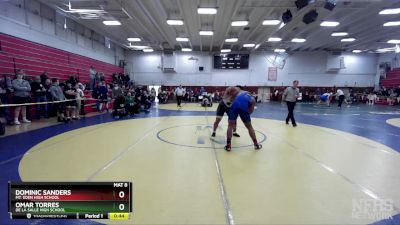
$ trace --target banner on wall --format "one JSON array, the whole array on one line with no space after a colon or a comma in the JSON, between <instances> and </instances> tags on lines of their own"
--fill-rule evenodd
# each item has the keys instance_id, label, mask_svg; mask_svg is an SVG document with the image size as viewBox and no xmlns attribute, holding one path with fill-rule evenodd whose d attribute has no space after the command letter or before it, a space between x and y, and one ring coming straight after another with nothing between
<instances>
[{"instance_id":1,"label":"banner on wall","mask_svg":"<svg viewBox=\"0 0 400 225\"><path fill-rule=\"evenodd\" d=\"M277 79L277 67L269 67L268 70L268 81L276 81Z\"/></svg>"}]
</instances>

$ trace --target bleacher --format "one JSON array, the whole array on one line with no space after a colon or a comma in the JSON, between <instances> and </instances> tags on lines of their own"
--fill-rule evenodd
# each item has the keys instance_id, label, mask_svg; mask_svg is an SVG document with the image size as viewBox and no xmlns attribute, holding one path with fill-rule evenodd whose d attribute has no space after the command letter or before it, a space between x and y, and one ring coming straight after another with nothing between
<instances>
[{"instance_id":1,"label":"bleacher","mask_svg":"<svg viewBox=\"0 0 400 225\"><path fill-rule=\"evenodd\" d=\"M395 88L400 86L400 68L396 68L388 72L386 78L381 80L381 86L388 88Z\"/></svg>"},{"instance_id":2,"label":"bleacher","mask_svg":"<svg viewBox=\"0 0 400 225\"><path fill-rule=\"evenodd\" d=\"M123 73L124 69L114 65L62 50L36 43L8 35L1 33L0 36L0 75L6 74L13 75L16 69L23 69L29 78L40 75L45 71L47 71L50 78L58 78L61 82L66 80L73 74L77 75L80 82L85 84L89 83L89 69L92 64L98 72L104 73L106 82L112 82L112 73ZM94 102L88 101L85 105L85 111L90 112ZM90 97L90 92L85 92L86 97Z\"/></svg>"}]
</instances>

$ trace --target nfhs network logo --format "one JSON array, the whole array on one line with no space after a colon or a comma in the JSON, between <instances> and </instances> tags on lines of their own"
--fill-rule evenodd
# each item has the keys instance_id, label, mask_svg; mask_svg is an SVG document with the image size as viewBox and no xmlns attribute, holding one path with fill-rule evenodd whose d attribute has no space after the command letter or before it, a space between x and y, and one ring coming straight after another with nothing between
<instances>
[{"instance_id":1,"label":"nfhs network logo","mask_svg":"<svg viewBox=\"0 0 400 225\"><path fill-rule=\"evenodd\" d=\"M392 216L394 212L394 205L393 200L389 199L353 199L352 202L352 217L358 219L382 220L387 219L392 219Z\"/></svg>"}]
</instances>

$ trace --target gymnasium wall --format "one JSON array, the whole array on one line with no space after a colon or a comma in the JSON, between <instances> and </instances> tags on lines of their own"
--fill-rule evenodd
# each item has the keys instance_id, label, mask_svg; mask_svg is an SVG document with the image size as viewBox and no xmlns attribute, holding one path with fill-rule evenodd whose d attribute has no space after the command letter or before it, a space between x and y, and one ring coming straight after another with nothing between
<instances>
[{"instance_id":1,"label":"gymnasium wall","mask_svg":"<svg viewBox=\"0 0 400 225\"><path fill-rule=\"evenodd\" d=\"M273 57L273 53L252 53L250 56L250 62L249 69L239 70L215 70L212 68L213 64L213 55L208 53L192 52L188 53L180 52L175 52L175 69L176 73L163 73L161 70L161 52L146 53L130 52L126 56L126 60L128 64L127 70L138 84L160 85L160 84L172 86L181 84L192 86L224 86L237 84L251 86L287 86L295 79L299 80L302 86L346 86L373 87L376 75L377 57L375 54L352 54L347 53L343 54L346 68L342 69L338 72L326 72L327 52L298 52L290 55L284 68L278 71L277 81L268 81L268 67L272 66L267 57ZM204 65L204 71L200 72L197 68ZM189 60L190 56L198 60Z\"/></svg>"},{"instance_id":2,"label":"gymnasium wall","mask_svg":"<svg viewBox=\"0 0 400 225\"><path fill-rule=\"evenodd\" d=\"M119 61L124 59L124 50L120 47L113 44L110 49L100 42L94 40L89 38L91 31L85 27L84 29L83 35L75 32L68 28L64 29L63 25L64 17L51 9L43 8L37 1L31 0L27 1L15 0L12 1L0 1L0 32L41 44L98 60L104 62L116 65ZM35 11L50 14L50 17L56 17L53 21L33 13ZM17 6L19 4L23 4L25 2L30 10L29 11Z\"/></svg>"}]
</instances>

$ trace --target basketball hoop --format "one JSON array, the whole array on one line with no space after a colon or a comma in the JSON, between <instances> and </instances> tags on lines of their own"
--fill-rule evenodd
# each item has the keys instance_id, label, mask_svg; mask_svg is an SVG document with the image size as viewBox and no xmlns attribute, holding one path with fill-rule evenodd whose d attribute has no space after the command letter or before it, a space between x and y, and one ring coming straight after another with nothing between
<instances>
[{"instance_id":1,"label":"basketball hoop","mask_svg":"<svg viewBox=\"0 0 400 225\"><path fill-rule=\"evenodd\" d=\"M286 61L287 57L288 59L288 54L286 53L275 53L275 55L271 57L268 57L267 60L275 67L280 68L278 69L283 69L285 65Z\"/></svg>"}]
</instances>

